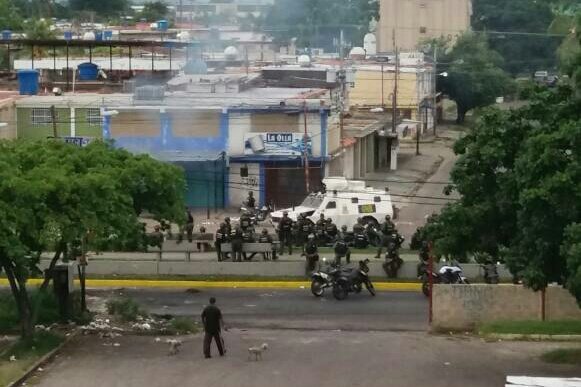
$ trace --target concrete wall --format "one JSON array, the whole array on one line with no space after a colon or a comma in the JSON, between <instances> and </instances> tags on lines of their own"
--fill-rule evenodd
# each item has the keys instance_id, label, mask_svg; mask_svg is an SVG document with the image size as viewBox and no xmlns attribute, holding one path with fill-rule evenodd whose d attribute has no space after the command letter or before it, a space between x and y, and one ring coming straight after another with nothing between
<instances>
[{"instance_id":1,"label":"concrete wall","mask_svg":"<svg viewBox=\"0 0 581 387\"><path fill-rule=\"evenodd\" d=\"M57 115L56 119L57 123L57 132L59 136L79 136L100 138L102 134L101 126L101 122L93 123L88 121L87 114L89 109L85 108L70 108L56 108ZM31 116L32 108L28 107L21 107L17 109L17 125L19 138L36 139L42 139L53 135L53 126L51 122L44 124L33 124ZM39 106L39 108L48 108L44 106ZM14 118L10 120L14 122Z\"/></svg>"},{"instance_id":2,"label":"concrete wall","mask_svg":"<svg viewBox=\"0 0 581 387\"><path fill-rule=\"evenodd\" d=\"M351 106L382 106L382 83L381 68L375 69L358 69L355 74L355 82L354 87L350 89L349 93ZM398 109L408 109L411 107L418 106L418 80L415 72L411 73L406 73L400 72L398 80ZM395 74L394 70L385 68L383 79L383 102L388 108L392 106L390 94L394 92Z\"/></svg>"},{"instance_id":3,"label":"concrete wall","mask_svg":"<svg viewBox=\"0 0 581 387\"><path fill-rule=\"evenodd\" d=\"M380 19L378 23L376 33L379 52L394 52L396 46L401 50L414 50L422 40L436 37L447 36L453 37L464 31L468 30L470 26L470 19L472 12L471 0L380 0Z\"/></svg>"},{"instance_id":4,"label":"concrete wall","mask_svg":"<svg viewBox=\"0 0 581 387\"><path fill-rule=\"evenodd\" d=\"M542 293L533 291L522 286L516 285L435 285L434 289L433 310L433 328L438 329L469 329L480 323L501 320L540 320L542 316ZM581 310L569 292L561 287L548 287L546 294L546 320L581 319Z\"/></svg>"},{"instance_id":5,"label":"concrete wall","mask_svg":"<svg viewBox=\"0 0 581 387\"><path fill-rule=\"evenodd\" d=\"M0 128L0 139L12 139L16 138L16 110L14 100L13 98L7 98L0 101L0 123L7 123L7 126Z\"/></svg>"}]
</instances>

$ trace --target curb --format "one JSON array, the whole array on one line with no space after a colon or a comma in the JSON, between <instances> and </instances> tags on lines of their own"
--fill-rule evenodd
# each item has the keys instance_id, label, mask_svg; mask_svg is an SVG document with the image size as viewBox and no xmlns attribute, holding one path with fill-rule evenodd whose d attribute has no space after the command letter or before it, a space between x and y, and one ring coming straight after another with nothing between
<instances>
[{"instance_id":1,"label":"curb","mask_svg":"<svg viewBox=\"0 0 581 387\"><path fill-rule=\"evenodd\" d=\"M566 342L581 342L581 335L559 335L537 334L485 334L482 338L495 340L514 341L543 341Z\"/></svg>"},{"instance_id":2,"label":"curb","mask_svg":"<svg viewBox=\"0 0 581 387\"><path fill-rule=\"evenodd\" d=\"M47 363L51 361L63 348L71 340L77 335L77 331L73 331L69 336L66 336L62 343L51 351L43 356L36 362L29 367L24 373L24 374L14 381L8 384L7 387L17 387L22 385L38 368Z\"/></svg>"},{"instance_id":3,"label":"curb","mask_svg":"<svg viewBox=\"0 0 581 387\"><path fill-rule=\"evenodd\" d=\"M109 280L93 279L86 280L86 286L90 288L103 288L124 287L147 288L232 288L255 289L269 288L278 289L301 289L310 288L310 281L209 281L165 280L143 280L113 279ZM373 284L377 290L394 291L412 291L417 292L421 291L421 283L414 283L381 282ZM43 281L40 279L31 279L27 282L32 285L39 285ZM6 279L0 279L0 285L8 285ZM78 285L78 279L74 282Z\"/></svg>"}]
</instances>

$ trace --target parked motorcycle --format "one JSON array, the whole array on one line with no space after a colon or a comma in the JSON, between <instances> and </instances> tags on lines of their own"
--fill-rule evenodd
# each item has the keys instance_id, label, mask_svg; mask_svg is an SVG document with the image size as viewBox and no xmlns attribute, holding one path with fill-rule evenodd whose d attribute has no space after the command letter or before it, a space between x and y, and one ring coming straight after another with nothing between
<instances>
[{"instance_id":1,"label":"parked motorcycle","mask_svg":"<svg viewBox=\"0 0 581 387\"><path fill-rule=\"evenodd\" d=\"M375 297L376 292L368 274L369 270L368 264L369 260L367 259L359 262L359 267L349 272L341 271L333 284L333 296L338 300L343 300L347 298L349 293L360 293L364 285L371 295Z\"/></svg>"},{"instance_id":2,"label":"parked motorcycle","mask_svg":"<svg viewBox=\"0 0 581 387\"><path fill-rule=\"evenodd\" d=\"M432 276L433 284L469 284L469 281L463 276L463 272L461 267L457 262L452 262L450 265L446 265L441 267L438 272L432 272ZM422 277L422 291L427 298L430 294L429 283L429 272L425 271Z\"/></svg>"},{"instance_id":3,"label":"parked motorcycle","mask_svg":"<svg viewBox=\"0 0 581 387\"><path fill-rule=\"evenodd\" d=\"M319 297L323 295L326 288L334 287L333 286L342 269L337 265L333 262L324 270L317 271L312 274L311 291L314 296ZM326 258L323 258L323 264L327 263L326 262Z\"/></svg>"}]
</instances>

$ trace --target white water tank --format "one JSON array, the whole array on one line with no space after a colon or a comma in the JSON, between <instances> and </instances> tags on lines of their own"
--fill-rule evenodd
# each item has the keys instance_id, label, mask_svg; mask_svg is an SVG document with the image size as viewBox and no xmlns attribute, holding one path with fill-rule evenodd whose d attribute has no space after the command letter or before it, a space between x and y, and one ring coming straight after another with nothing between
<instances>
[{"instance_id":1,"label":"white water tank","mask_svg":"<svg viewBox=\"0 0 581 387\"><path fill-rule=\"evenodd\" d=\"M365 50L361 47L353 47L350 52L348 56L352 59L359 60L365 59L366 54Z\"/></svg>"},{"instance_id":2,"label":"white water tank","mask_svg":"<svg viewBox=\"0 0 581 387\"><path fill-rule=\"evenodd\" d=\"M238 59L238 55L239 55L237 48L233 46L228 46L224 51L224 55L227 60L234 60Z\"/></svg>"},{"instance_id":3,"label":"white water tank","mask_svg":"<svg viewBox=\"0 0 581 387\"><path fill-rule=\"evenodd\" d=\"M190 34L186 31L183 31L177 34L177 36L178 40L182 42L188 42L192 39L191 38Z\"/></svg>"},{"instance_id":4,"label":"white water tank","mask_svg":"<svg viewBox=\"0 0 581 387\"><path fill-rule=\"evenodd\" d=\"M369 56L373 56L377 54L377 44L376 37L373 33L369 33L364 36L364 43L363 47L368 57Z\"/></svg>"},{"instance_id":5,"label":"white water tank","mask_svg":"<svg viewBox=\"0 0 581 387\"><path fill-rule=\"evenodd\" d=\"M297 63L302 67L309 67L311 64L311 60L309 56L307 55L300 55L297 60Z\"/></svg>"},{"instance_id":6,"label":"white water tank","mask_svg":"<svg viewBox=\"0 0 581 387\"><path fill-rule=\"evenodd\" d=\"M96 40L95 39L95 33L90 31L89 32L85 32L83 35L83 40L92 41Z\"/></svg>"}]
</instances>

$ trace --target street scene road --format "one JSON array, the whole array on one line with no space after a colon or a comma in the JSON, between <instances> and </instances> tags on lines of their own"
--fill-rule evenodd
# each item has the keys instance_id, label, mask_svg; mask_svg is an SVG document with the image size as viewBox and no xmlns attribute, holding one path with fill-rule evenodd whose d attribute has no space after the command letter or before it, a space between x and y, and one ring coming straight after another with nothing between
<instances>
[{"instance_id":1,"label":"street scene road","mask_svg":"<svg viewBox=\"0 0 581 387\"><path fill-rule=\"evenodd\" d=\"M183 342L182 351L174 356L168 356L168 344L156 341L154 336L123 336L112 339L102 339L97 336L79 336L67 345L65 352L41 372L37 372L30 380L32 384L44 387L62 386L63 382L80 387L115 386L123 387L152 386L241 387L346 386L415 386L426 385L446 387L474 386L478 387L501 386L508 375L579 376L580 367L547 365L538 360L539 354L557 345L520 342L487 342L471 336L445 334L433 335L426 331L426 301L418 294L380 292L374 299L365 293L341 303L329 298L316 299L305 291L263 290L213 290L199 293L124 289L107 293L91 291L91 302L98 304L102 296L119 293L134 297L151 313L171 313L198 316L209 295L215 295L230 328L224 335L227 351L225 358L218 357L215 351L212 359L203 359L201 334L179 337ZM247 348L268 343L262 361L249 360Z\"/></svg>"}]
</instances>

